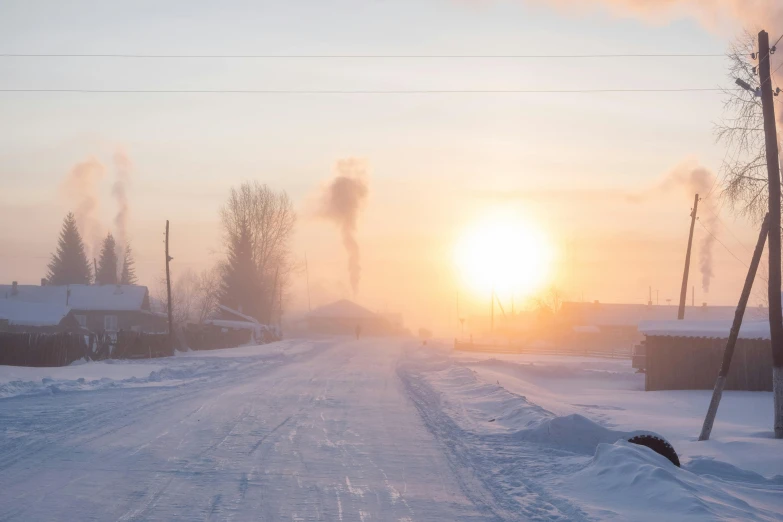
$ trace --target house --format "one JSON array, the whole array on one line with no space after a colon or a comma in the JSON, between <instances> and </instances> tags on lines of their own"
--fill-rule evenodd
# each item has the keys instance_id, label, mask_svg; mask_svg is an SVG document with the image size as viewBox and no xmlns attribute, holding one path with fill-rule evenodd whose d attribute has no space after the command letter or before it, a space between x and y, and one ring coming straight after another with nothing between
<instances>
[{"instance_id":1,"label":"house","mask_svg":"<svg viewBox=\"0 0 783 522\"><path fill-rule=\"evenodd\" d=\"M354 335L358 326L361 330L362 335L392 335L400 332L401 328L394 325L384 317L369 310L349 300L343 299L318 308L307 314L306 319L309 333L348 335Z\"/></svg>"},{"instance_id":2,"label":"house","mask_svg":"<svg viewBox=\"0 0 783 522\"><path fill-rule=\"evenodd\" d=\"M629 349L645 337L639 330L639 324L651 321L677 321L678 305L668 305L605 303L596 302L564 302L558 315L559 322L568 333L569 342L573 344L597 344L631 350ZM732 321L736 308L732 306L708 306L704 304L700 306L686 306L685 319L689 321ZM768 316L765 308L747 308L745 317L751 320L762 320Z\"/></svg>"},{"instance_id":3,"label":"house","mask_svg":"<svg viewBox=\"0 0 783 522\"><path fill-rule=\"evenodd\" d=\"M11 285L0 285L0 306L11 314L16 313L21 314L24 309L32 309L36 304L41 312L53 313L55 309L68 310L76 322L82 327L94 332L103 331L115 332L120 330L146 332L167 332L167 318L151 312L148 287L135 285L65 285L61 286L41 285L18 285L15 281Z\"/></svg>"},{"instance_id":4,"label":"house","mask_svg":"<svg viewBox=\"0 0 783 522\"><path fill-rule=\"evenodd\" d=\"M732 322L728 320L710 321L689 320L675 321L648 321L640 323L639 332L645 337L642 345L645 374L645 387L646 391L669 390L709 390L713 388L720 369ZM772 391L772 355L769 322L747 318L741 325L725 387L726 390Z\"/></svg>"},{"instance_id":5,"label":"house","mask_svg":"<svg viewBox=\"0 0 783 522\"><path fill-rule=\"evenodd\" d=\"M71 309L67 306L49 303L26 302L9 299L0 299L0 331L13 332L23 332L56 333L68 331L77 331L81 328Z\"/></svg>"}]
</instances>

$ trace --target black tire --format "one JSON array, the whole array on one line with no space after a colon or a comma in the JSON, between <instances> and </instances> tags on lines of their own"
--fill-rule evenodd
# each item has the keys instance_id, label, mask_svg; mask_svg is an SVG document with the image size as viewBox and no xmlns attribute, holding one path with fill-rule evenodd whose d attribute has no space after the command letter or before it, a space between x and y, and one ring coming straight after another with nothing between
<instances>
[{"instance_id":1,"label":"black tire","mask_svg":"<svg viewBox=\"0 0 783 522\"><path fill-rule=\"evenodd\" d=\"M668 459L673 464L678 467L680 467L680 463L678 455L670 443L659 437L652 435L641 435L630 438L627 442L647 447Z\"/></svg>"}]
</instances>

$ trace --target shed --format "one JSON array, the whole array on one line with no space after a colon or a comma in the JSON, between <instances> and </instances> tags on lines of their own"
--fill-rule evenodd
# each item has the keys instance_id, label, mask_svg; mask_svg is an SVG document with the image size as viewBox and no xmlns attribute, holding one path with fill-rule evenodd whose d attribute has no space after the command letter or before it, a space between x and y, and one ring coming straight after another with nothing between
<instances>
[{"instance_id":1,"label":"shed","mask_svg":"<svg viewBox=\"0 0 783 522\"><path fill-rule=\"evenodd\" d=\"M719 372L732 321L648 321L640 324L639 331L645 338L644 343L646 376L645 387L646 391L667 390L712 390ZM726 384L726 390L772 391L772 357L768 321L744 321L740 331Z\"/></svg>"}]
</instances>

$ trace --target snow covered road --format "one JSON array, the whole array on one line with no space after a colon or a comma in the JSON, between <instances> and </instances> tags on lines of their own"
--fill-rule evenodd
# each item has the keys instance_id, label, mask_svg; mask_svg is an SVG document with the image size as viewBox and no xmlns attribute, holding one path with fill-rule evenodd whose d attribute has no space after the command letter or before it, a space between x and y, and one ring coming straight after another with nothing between
<instances>
[{"instance_id":1,"label":"snow covered road","mask_svg":"<svg viewBox=\"0 0 783 522\"><path fill-rule=\"evenodd\" d=\"M425 426L396 374L403 341L351 341L311 343L308 349L270 356L227 357L220 364L168 386L165 382L18 396L0 401L0 520L421 520L487 520L461 490L437 441ZM203 360L220 361L221 352L214 352L205 357L172 357L175 367Z\"/></svg>"},{"instance_id":2,"label":"snow covered road","mask_svg":"<svg viewBox=\"0 0 783 522\"><path fill-rule=\"evenodd\" d=\"M644 394L628 362L570 358L518 356L483 360L450 351L449 346L426 346L404 339L323 339L285 341L264 346L189 353L162 359L92 363L59 368L0 368L0 521L164 520L483 521L522 520L571 521L592 520L783 520L783 470L778 459L769 457L772 442L759 435L760 420L750 413L769 409L765 394L730 394L711 446L689 440L704 408L702 393ZM685 453L682 469L650 450L625 441L634 430L659 427ZM657 415L670 410L673 403L679 414Z\"/></svg>"}]
</instances>

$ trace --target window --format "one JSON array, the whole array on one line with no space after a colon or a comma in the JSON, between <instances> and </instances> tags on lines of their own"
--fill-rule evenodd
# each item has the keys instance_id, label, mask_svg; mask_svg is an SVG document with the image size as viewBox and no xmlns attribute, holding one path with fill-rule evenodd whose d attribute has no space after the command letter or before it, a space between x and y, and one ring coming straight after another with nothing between
<instances>
[{"instance_id":1,"label":"window","mask_svg":"<svg viewBox=\"0 0 783 522\"><path fill-rule=\"evenodd\" d=\"M79 314L74 315L74 316L76 320L81 327L86 327L87 323L87 320L86 315L80 314Z\"/></svg>"},{"instance_id":2,"label":"window","mask_svg":"<svg viewBox=\"0 0 783 522\"><path fill-rule=\"evenodd\" d=\"M109 331L118 331L118 319L116 315L104 315L104 330Z\"/></svg>"}]
</instances>

